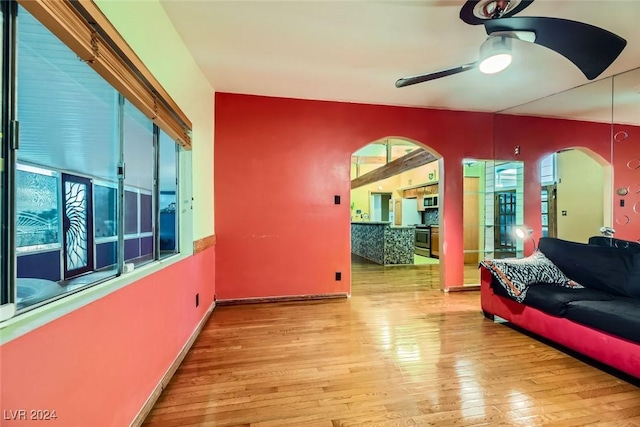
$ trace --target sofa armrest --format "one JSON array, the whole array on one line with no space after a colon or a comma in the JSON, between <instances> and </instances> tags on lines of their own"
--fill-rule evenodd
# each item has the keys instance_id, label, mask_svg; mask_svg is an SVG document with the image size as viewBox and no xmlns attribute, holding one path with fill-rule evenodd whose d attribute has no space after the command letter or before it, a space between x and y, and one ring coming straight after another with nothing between
<instances>
[{"instance_id":1,"label":"sofa armrest","mask_svg":"<svg viewBox=\"0 0 640 427\"><path fill-rule=\"evenodd\" d=\"M481 306L485 316L489 317L495 314L493 310L493 303L495 296L491 285L492 281L492 273L485 267L481 266L480 268L481 302Z\"/></svg>"}]
</instances>

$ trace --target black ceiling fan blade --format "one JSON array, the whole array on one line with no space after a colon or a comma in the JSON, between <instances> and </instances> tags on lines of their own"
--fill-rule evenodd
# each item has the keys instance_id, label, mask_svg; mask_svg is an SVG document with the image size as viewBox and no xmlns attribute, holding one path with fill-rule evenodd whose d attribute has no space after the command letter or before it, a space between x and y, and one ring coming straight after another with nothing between
<instances>
[{"instance_id":1,"label":"black ceiling fan blade","mask_svg":"<svg viewBox=\"0 0 640 427\"><path fill-rule=\"evenodd\" d=\"M590 80L594 79L607 69L619 55L627 44L626 40L615 34L601 28L588 24L559 18L539 17L514 17L489 20L484 22L487 34L503 31L533 31L536 35L535 44L544 46L560 54L575 64L584 74Z\"/></svg>"},{"instance_id":2,"label":"black ceiling fan blade","mask_svg":"<svg viewBox=\"0 0 640 427\"><path fill-rule=\"evenodd\" d=\"M438 71L436 72L403 78L396 81L395 86L399 88L415 84L433 80L452 75L460 73L471 69L476 67L477 62L473 62L456 67Z\"/></svg>"}]
</instances>

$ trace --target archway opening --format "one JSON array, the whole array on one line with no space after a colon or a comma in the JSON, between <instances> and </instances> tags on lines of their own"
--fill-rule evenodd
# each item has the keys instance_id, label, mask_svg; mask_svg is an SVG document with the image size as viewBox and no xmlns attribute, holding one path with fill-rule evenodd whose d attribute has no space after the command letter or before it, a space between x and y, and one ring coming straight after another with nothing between
<instances>
[{"instance_id":1,"label":"archway opening","mask_svg":"<svg viewBox=\"0 0 640 427\"><path fill-rule=\"evenodd\" d=\"M541 160L540 168L541 194L542 236L556 237L565 240L587 243L589 237L600 234L600 227L611 226L612 208L611 199L611 165L591 150L579 147L557 151Z\"/></svg>"},{"instance_id":2,"label":"archway opening","mask_svg":"<svg viewBox=\"0 0 640 427\"><path fill-rule=\"evenodd\" d=\"M442 287L440 268L441 258L439 229L441 214L442 189L439 182L442 171L442 157L432 149L418 142L399 137L386 137L366 145L353 153L351 159L351 178L350 209L352 266L366 264L376 265L386 269L401 267L428 272L421 279L423 285L438 289Z\"/></svg>"}]
</instances>

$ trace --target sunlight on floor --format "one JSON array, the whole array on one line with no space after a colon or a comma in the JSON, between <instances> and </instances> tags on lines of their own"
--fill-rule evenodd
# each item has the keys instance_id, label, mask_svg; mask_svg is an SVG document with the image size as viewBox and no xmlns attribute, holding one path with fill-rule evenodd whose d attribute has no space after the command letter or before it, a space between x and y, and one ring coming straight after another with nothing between
<instances>
[{"instance_id":1,"label":"sunlight on floor","mask_svg":"<svg viewBox=\"0 0 640 427\"><path fill-rule=\"evenodd\" d=\"M414 254L414 264L418 265L439 264L439 259L426 257L420 255Z\"/></svg>"}]
</instances>

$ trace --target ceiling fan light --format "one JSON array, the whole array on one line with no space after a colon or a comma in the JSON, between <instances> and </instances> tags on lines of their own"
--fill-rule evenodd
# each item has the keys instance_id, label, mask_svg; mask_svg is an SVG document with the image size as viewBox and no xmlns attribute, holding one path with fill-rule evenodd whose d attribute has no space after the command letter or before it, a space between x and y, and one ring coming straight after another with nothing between
<instances>
[{"instance_id":1,"label":"ceiling fan light","mask_svg":"<svg viewBox=\"0 0 640 427\"><path fill-rule=\"evenodd\" d=\"M485 74L494 74L504 70L511 64L512 60L511 54L507 53L500 53L486 58L480 62L479 67L480 71Z\"/></svg>"},{"instance_id":2,"label":"ceiling fan light","mask_svg":"<svg viewBox=\"0 0 640 427\"><path fill-rule=\"evenodd\" d=\"M489 36L480 47L480 59L479 68L482 73L489 74L497 73L507 68L512 63L511 48L511 41L510 37L502 36Z\"/></svg>"}]
</instances>

